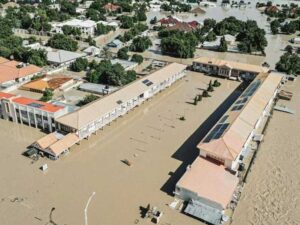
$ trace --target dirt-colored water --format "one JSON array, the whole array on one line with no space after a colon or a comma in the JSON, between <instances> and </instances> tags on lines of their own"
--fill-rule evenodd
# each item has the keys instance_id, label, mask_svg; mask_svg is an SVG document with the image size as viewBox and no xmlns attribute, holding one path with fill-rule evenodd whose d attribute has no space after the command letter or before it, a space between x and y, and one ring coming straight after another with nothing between
<instances>
[{"instance_id":1,"label":"dirt-colored water","mask_svg":"<svg viewBox=\"0 0 300 225\"><path fill-rule=\"evenodd\" d=\"M233 220L233 225L282 225L300 225L300 162L300 141L299 137L300 129L300 103L299 105L300 91L299 89L300 81L299 79L293 84L289 83L284 89L295 93L291 102L281 100L278 104L283 104L295 110L297 114L293 115L275 111L266 131L265 139L260 148L244 189L242 193L242 196L234 215Z\"/></svg>"},{"instance_id":2,"label":"dirt-colored water","mask_svg":"<svg viewBox=\"0 0 300 225\"><path fill-rule=\"evenodd\" d=\"M68 155L55 162L45 159L41 159L35 163L21 155L26 146L43 135L36 129L15 124L8 121L0 120L0 139L1 147L0 168L0 217L1 225L46 225L50 220L50 212L53 207L52 220L59 225L84 225L84 208L92 192L96 192L88 208L88 214L89 224L121 225L133 225L137 219L139 224L153 224L148 220L140 218L140 207L146 207L148 203L155 205L164 212L161 224L184 225L198 225L199 221L171 209L166 205L174 201L172 195L176 181L185 170L186 166L199 154L195 147L206 126L200 126L240 83L221 79L222 86L216 89L211 98L204 99L196 106L191 104L195 95L201 92L200 88L206 88L210 78L197 73L190 73L188 76L141 106L118 120L91 137L89 141L85 140L79 146L75 146ZM38 169L45 163L50 167L45 173ZM126 159L130 160L134 166L129 167L120 161ZM179 116L185 116L186 121L179 121Z\"/></svg>"},{"instance_id":3,"label":"dirt-colored water","mask_svg":"<svg viewBox=\"0 0 300 225\"><path fill-rule=\"evenodd\" d=\"M255 6L257 1L251 1L250 5L243 9L237 8L232 8L226 9L220 6L220 1L218 0L217 7L211 8L205 8L206 12L205 14L200 14L196 16L191 13L176 13L173 15L185 21L189 21L194 20L202 22L207 18L212 18L216 20L216 21L220 21L227 17L232 16L244 21L248 20L256 20L258 24L261 28L265 29L268 45L265 50L266 54L266 57L254 56L244 54L232 53L221 53L213 51L199 50L198 49L195 55L195 58L202 56L213 56L213 57L244 62L253 63L253 64L262 63L265 61L269 63L272 69L274 69L275 65L278 61L280 57L284 52L283 49L289 44L289 40L298 35L281 35L283 34L276 35L272 35L270 31L270 26L267 20L267 16L261 13ZM154 12L148 12L148 18L149 22L155 15L159 19L171 14L166 14L159 11ZM286 1L285 0L286 4L290 4L293 1ZM156 53L155 57L158 55Z\"/></svg>"}]
</instances>

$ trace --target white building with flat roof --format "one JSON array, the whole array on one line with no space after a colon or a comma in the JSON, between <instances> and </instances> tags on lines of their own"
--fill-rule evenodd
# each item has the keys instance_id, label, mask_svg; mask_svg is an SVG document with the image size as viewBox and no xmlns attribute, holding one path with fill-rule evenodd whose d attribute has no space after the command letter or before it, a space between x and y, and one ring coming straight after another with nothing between
<instances>
[{"instance_id":1,"label":"white building with flat roof","mask_svg":"<svg viewBox=\"0 0 300 225\"><path fill-rule=\"evenodd\" d=\"M91 20L86 20L72 19L70 20L58 23L52 23L52 31L56 33L60 33L63 34L63 29L62 31L63 26L67 26L66 25L71 27L80 29L81 32L83 36L94 36L95 34L96 27L97 23L95 21Z\"/></svg>"},{"instance_id":2,"label":"white building with flat roof","mask_svg":"<svg viewBox=\"0 0 300 225\"><path fill-rule=\"evenodd\" d=\"M60 130L64 132L72 132L79 136L80 139L86 138L101 128L113 121L117 118L125 114L135 107L137 107L145 101L164 89L172 85L177 80L181 78L185 75L185 71L186 65L176 63L172 63L161 69L141 79L139 79L125 86L119 90L87 105L74 112L56 119L57 127Z\"/></svg>"},{"instance_id":3,"label":"white building with flat roof","mask_svg":"<svg viewBox=\"0 0 300 225\"><path fill-rule=\"evenodd\" d=\"M68 112L66 107L54 105L54 104L44 102L33 99L7 93L0 92L0 118L7 120L24 124L47 131L52 132L55 128L55 118L56 118L65 114Z\"/></svg>"}]
</instances>

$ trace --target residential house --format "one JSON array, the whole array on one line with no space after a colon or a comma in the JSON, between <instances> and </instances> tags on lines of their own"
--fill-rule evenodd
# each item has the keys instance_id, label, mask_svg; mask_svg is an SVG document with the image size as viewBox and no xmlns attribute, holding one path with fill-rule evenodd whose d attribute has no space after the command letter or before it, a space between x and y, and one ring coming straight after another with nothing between
<instances>
[{"instance_id":1,"label":"residential house","mask_svg":"<svg viewBox=\"0 0 300 225\"><path fill-rule=\"evenodd\" d=\"M12 60L8 60L2 57L0 57L0 84L2 88L3 89L15 86L16 87L17 87L31 80L32 77L34 76L42 73L42 68L29 64Z\"/></svg>"},{"instance_id":2,"label":"residential house","mask_svg":"<svg viewBox=\"0 0 300 225\"><path fill-rule=\"evenodd\" d=\"M84 57L87 55L84 53L80 53L63 50L52 50L47 52L47 59L48 63L53 65L56 66L68 66L77 59L80 58Z\"/></svg>"}]
</instances>

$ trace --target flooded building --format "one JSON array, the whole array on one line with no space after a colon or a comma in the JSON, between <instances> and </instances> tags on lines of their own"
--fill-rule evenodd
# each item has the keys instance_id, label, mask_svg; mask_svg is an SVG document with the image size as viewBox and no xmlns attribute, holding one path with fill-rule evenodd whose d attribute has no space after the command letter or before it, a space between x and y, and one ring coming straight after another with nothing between
<instances>
[{"instance_id":1,"label":"flooded building","mask_svg":"<svg viewBox=\"0 0 300 225\"><path fill-rule=\"evenodd\" d=\"M193 70L195 71L207 73L211 75L214 75L223 77L231 79L238 79L242 78L247 79L253 79L257 75L260 73L268 72L268 68L256 65L237 62L218 59L217 58L201 57L193 61Z\"/></svg>"},{"instance_id":2,"label":"flooded building","mask_svg":"<svg viewBox=\"0 0 300 225\"><path fill-rule=\"evenodd\" d=\"M283 76L277 73L260 73L257 77L247 88L230 108L199 144L198 146L201 156L213 159L225 165L226 168L232 171L237 171L240 164L249 151L250 147L250 143L254 136L259 134L258 130L261 126L265 118L269 116L275 98L279 90Z\"/></svg>"},{"instance_id":3,"label":"flooded building","mask_svg":"<svg viewBox=\"0 0 300 225\"><path fill-rule=\"evenodd\" d=\"M41 153L49 158L54 160L58 159L61 155L68 153L70 148L79 141L79 139L77 135L72 133L70 133L66 135L61 134L57 132L53 132L41 138L32 144L31 146L38 150Z\"/></svg>"},{"instance_id":4,"label":"flooded building","mask_svg":"<svg viewBox=\"0 0 300 225\"><path fill-rule=\"evenodd\" d=\"M176 185L175 196L185 201L189 202L185 212L200 219L213 224L220 224L224 215L223 211L228 207L238 183L237 172L243 164L243 160L249 153L251 149L251 144L258 136L262 138L262 132L270 113L284 76L278 73L260 73L256 78L245 90L218 122L207 134L198 145L199 153L200 156L188 167L186 172Z\"/></svg>"},{"instance_id":5,"label":"flooded building","mask_svg":"<svg viewBox=\"0 0 300 225\"><path fill-rule=\"evenodd\" d=\"M55 122L54 122L56 118L63 115L67 113L67 109L62 106L58 106L48 103L28 98L6 93L0 92L0 117L3 119L9 120L23 124L24 124L45 130L51 132L55 129Z\"/></svg>"},{"instance_id":6,"label":"flooded building","mask_svg":"<svg viewBox=\"0 0 300 225\"><path fill-rule=\"evenodd\" d=\"M188 167L186 172L176 185L175 195L180 197L180 198L189 203L185 210L185 213L201 219L212 224L220 224L222 219L223 214L222 212L227 206L231 199L239 180L236 176L232 174L221 164L217 164L214 162L198 156L195 161Z\"/></svg>"},{"instance_id":7,"label":"flooded building","mask_svg":"<svg viewBox=\"0 0 300 225\"><path fill-rule=\"evenodd\" d=\"M178 63L173 63L141 79L139 79L131 83L119 90L109 95L83 107L76 111L56 119L57 127L60 130L66 133L72 132L77 134L80 139L86 138L90 135L119 117L125 114L135 107L141 104L145 101L164 89L172 85L177 80L181 78L185 75L185 70L186 66Z\"/></svg>"}]
</instances>

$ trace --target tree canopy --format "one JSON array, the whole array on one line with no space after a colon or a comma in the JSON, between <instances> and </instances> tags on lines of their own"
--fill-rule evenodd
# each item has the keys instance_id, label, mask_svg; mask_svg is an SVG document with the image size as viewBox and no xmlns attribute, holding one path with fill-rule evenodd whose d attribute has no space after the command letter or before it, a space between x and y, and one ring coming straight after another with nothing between
<instances>
[{"instance_id":1,"label":"tree canopy","mask_svg":"<svg viewBox=\"0 0 300 225\"><path fill-rule=\"evenodd\" d=\"M119 49L117 53L117 57L120 59L127 60L129 59L128 51L130 50L126 47L122 47L124 48Z\"/></svg>"},{"instance_id":2,"label":"tree canopy","mask_svg":"<svg viewBox=\"0 0 300 225\"><path fill-rule=\"evenodd\" d=\"M186 33L179 31L164 31L166 30L159 32L159 36L162 37L161 44L161 49L163 54L181 58L189 58L193 57L198 43L197 37L192 32Z\"/></svg>"},{"instance_id":3,"label":"tree canopy","mask_svg":"<svg viewBox=\"0 0 300 225\"><path fill-rule=\"evenodd\" d=\"M95 64L88 73L87 76L88 81L94 83L99 83L111 85L115 85L119 86L128 84L136 79L136 75L135 71L128 71L126 72L123 67L119 64L118 63L113 65L112 64L109 60L104 60L99 63L100 64Z\"/></svg>"},{"instance_id":4,"label":"tree canopy","mask_svg":"<svg viewBox=\"0 0 300 225\"><path fill-rule=\"evenodd\" d=\"M152 44L151 39L150 41L149 37L136 37L138 38L134 38L130 47L130 50L136 52L143 52L149 48Z\"/></svg>"},{"instance_id":5,"label":"tree canopy","mask_svg":"<svg viewBox=\"0 0 300 225\"><path fill-rule=\"evenodd\" d=\"M76 105L81 107L94 101L98 99L99 99L99 97L95 95L91 94L87 95L86 95L83 100L81 100L77 103L78 104Z\"/></svg>"},{"instance_id":6,"label":"tree canopy","mask_svg":"<svg viewBox=\"0 0 300 225\"><path fill-rule=\"evenodd\" d=\"M220 44L218 50L221 52L226 52L228 48L226 40L224 36L220 39Z\"/></svg>"},{"instance_id":7,"label":"tree canopy","mask_svg":"<svg viewBox=\"0 0 300 225\"><path fill-rule=\"evenodd\" d=\"M143 63L144 59L143 56L142 56L138 54L133 54L131 60L131 61L136 62L139 64Z\"/></svg>"},{"instance_id":8,"label":"tree canopy","mask_svg":"<svg viewBox=\"0 0 300 225\"><path fill-rule=\"evenodd\" d=\"M277 62L276 67L277 70L281 72L284 72L288 74L299 74L300 72L300 57L295 53L291 53L287 52L281 56L279 62Z\"/></svg>"},{"instance_id":9,"label":"tree canopy","mask_svg":"<svg viewBox=\"0 0 300 225\"><path fill-rule=\"evenodd\" d=\"M88 60L85 58L78 58L71 64L70 69L73 71L78 72L82 71L86 69L88 65Z\"/></svg>"},{"instance_id":10,"label":"tree canopy","mask_svg":"<svg viewBox=\"0 0 300 225\"><path fill-rule=\"evenodd\" d=\"M48 44L50 47L64 50L71 51L76 51L78 47L78 43L70 37L63 34L56 34L48 40Z\"/></svg>"}]
</instances>

